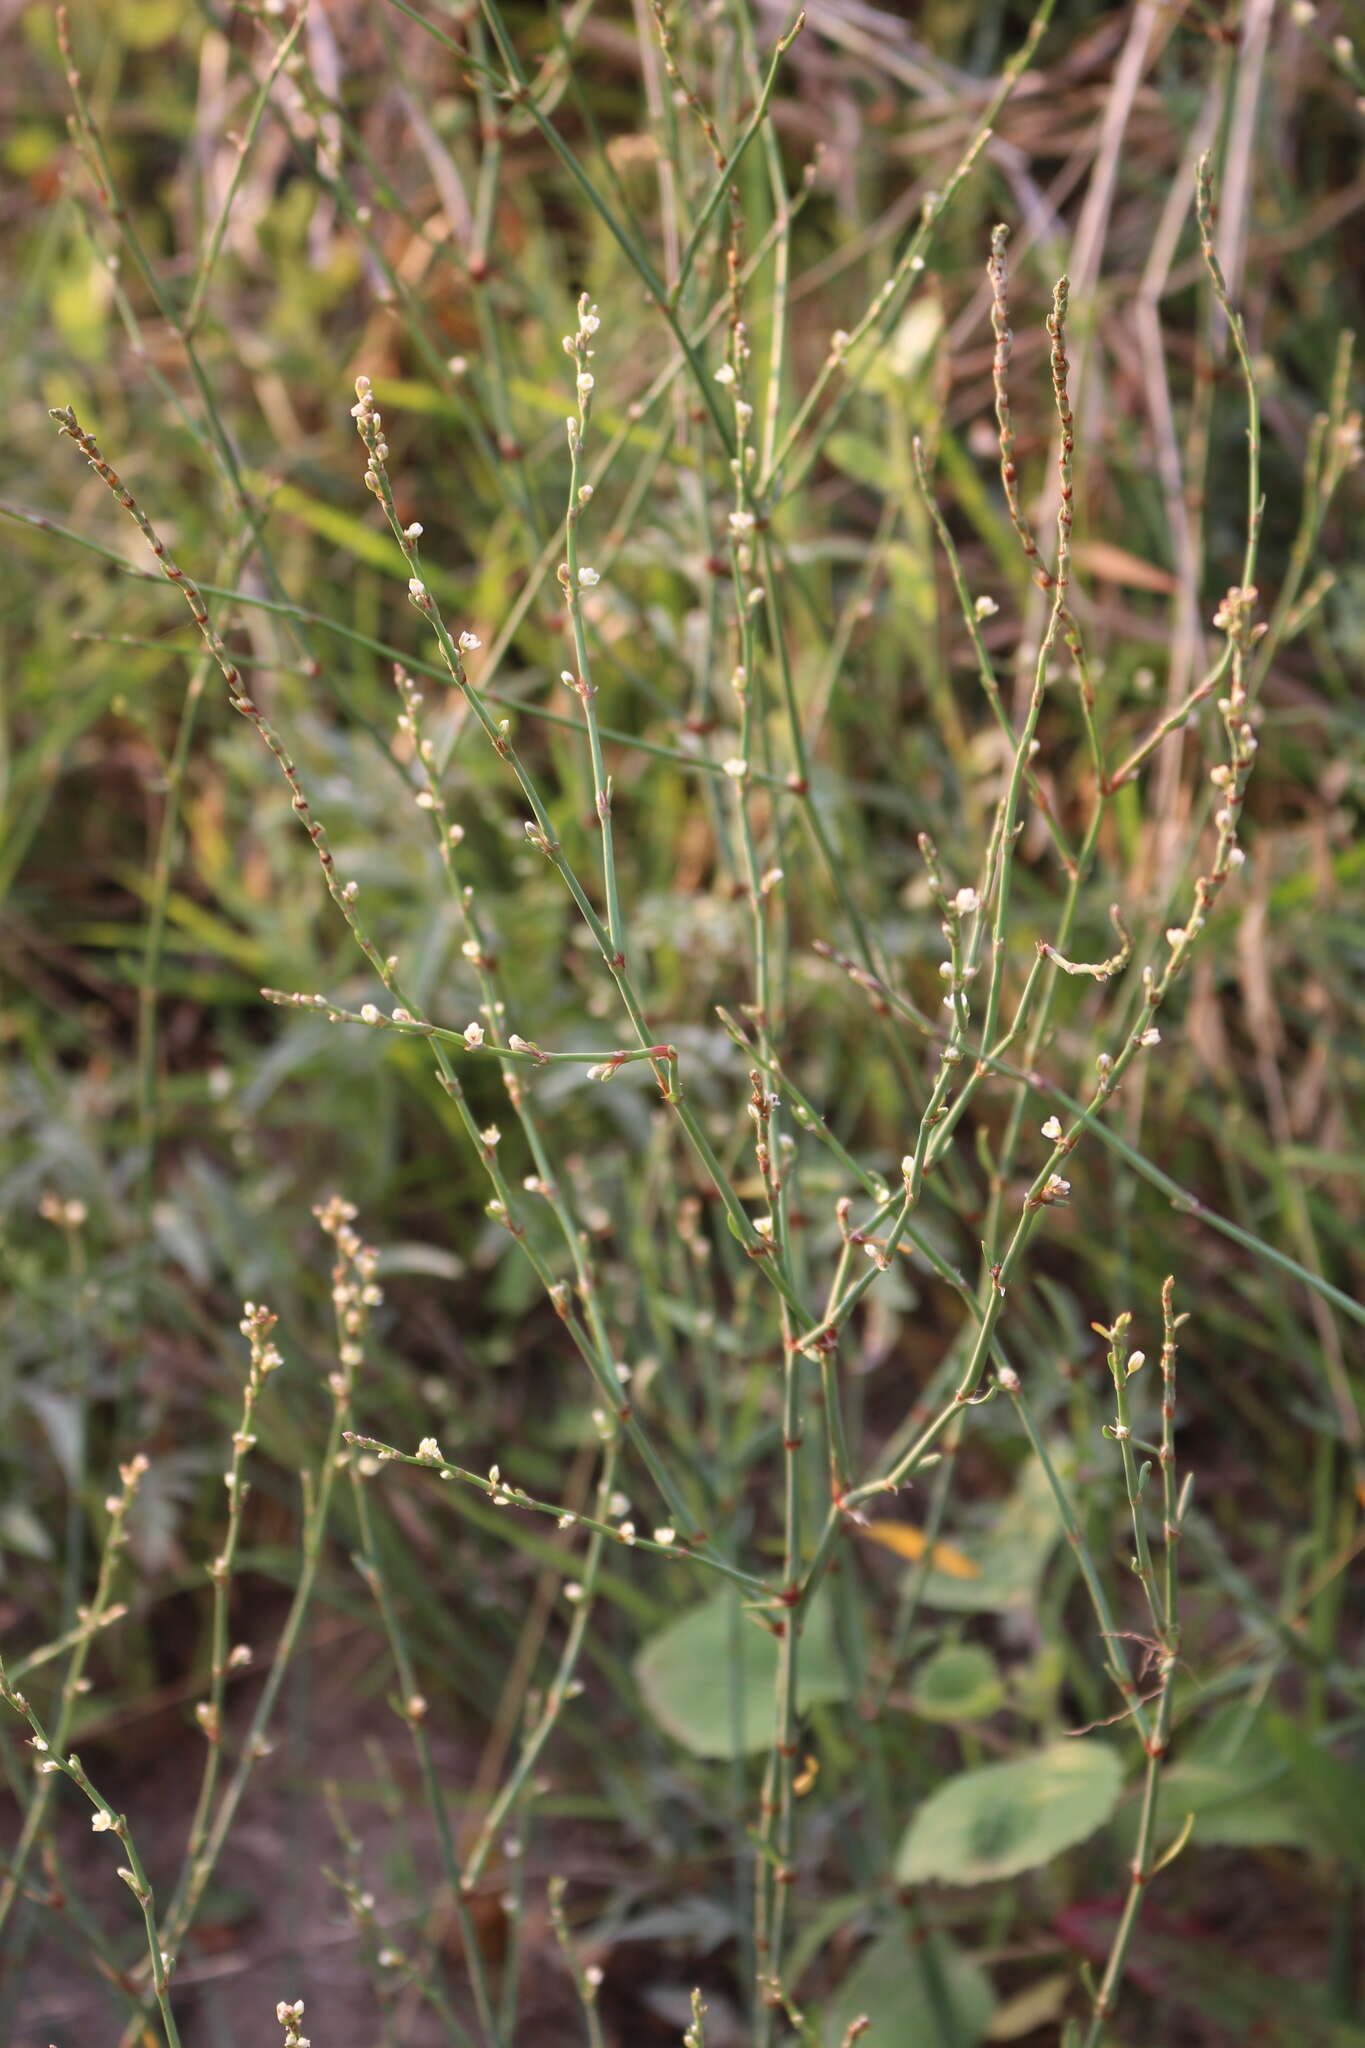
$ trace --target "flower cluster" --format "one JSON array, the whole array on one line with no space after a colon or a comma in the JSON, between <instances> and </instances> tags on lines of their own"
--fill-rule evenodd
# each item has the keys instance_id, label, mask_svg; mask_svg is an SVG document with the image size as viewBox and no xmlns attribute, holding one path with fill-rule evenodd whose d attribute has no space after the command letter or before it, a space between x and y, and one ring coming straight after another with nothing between
<instances>
[{"instance_id":1,"label":"flower cluster","mask_svg":"<svg viewBox=\"0 0 1365 2048\"><path fill-rule=\"evenodd\" d=\"M588 366L597 352L590 344L600 328L600 317L597 309L585 292L580 296L577 309L578 321L576 332L563 337L563 348L577 366L575 385L578 402L578 414L566 418L566 429L571 453L577 454L589 416L596 379ZM585 487L590 497L590 487Z\"/></svg>"},{"instance_id":2,"label":"flower cluster","mask_svg":"<svg viewBox=\"0 0 1365 2048\"><path fill-rule=\"evenodd\" d=\"M343 1337L340 1355L342 1368L349 1372L362 1362L361 1339L370 1311L381 1304L384 1296L374 1277L378 1267L378 1251L364 1243L354 1226L356 1207L336 1194L313 1210L321 1229L333 1239L338 1254L332 1271L332 1298Z\"/></svg>"}]
</instances>

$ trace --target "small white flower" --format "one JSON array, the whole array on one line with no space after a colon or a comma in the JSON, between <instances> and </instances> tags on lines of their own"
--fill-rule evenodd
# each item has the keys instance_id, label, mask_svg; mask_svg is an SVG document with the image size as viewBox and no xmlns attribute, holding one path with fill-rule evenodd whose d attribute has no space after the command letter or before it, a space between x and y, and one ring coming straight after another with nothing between
<instances>
[{"instance_id":1,"label":"small white flower","mask_svg":"<svg viewBox=\"0 0 1365 2048\"><path fill-rule=\"evenodd\" d=\"M664 1526L653 1530L653 1542L662 1547L672 1547L676 1541L676 1530L670 1526Z\"/></svg>"},{"instance_id":2,"label":"small white flower","mask_svg":"<svg viewBox=\"0 0 1365 2048\"><path fill-rule=\"evenodd\" d=\"M748 764L742 757L731 757L722 764L724 773L733 780L738 781L744 779L748 772Z\"/></svg>"},{"instance_id":3,"label":"small white flower","mask_svg":"<svg viewBox=\"0 0 1365 2048\"><path fill-rule=\"evenodd\" d=\"M374 1004L367 1003L362 1006L360 1014L362 1021L368 1025L378 1025L381 1021L381 1013Z\"/></svg>"},{"instance_id":4,"label":"small white flower","mask_svg":"<svg viewBox=\"0 0 1365 2048\"><path fill-rule=\"evenodd\" d=\"M753 532L755 525L755 517L751 512L737 508L729 514L729 527L732 534L737 537L743 537Z\"/></svg>"},{"instance_id":5,"label":"small white flower","mask_svg":"<svg viewBox=\"0 0 1365 2048\"><path fill-rule=\"evenodd\" d=\"M591 372L581 371L576 378L576 388L580 397L586 397L591 394L595 386L595 379Z\"/></svg>"},{"instance_id":6,"label":"small white flower","mask_svg":"<svg viewBox=\"0 0 1365 2048\"><path fill-rule=\"evenodd\" d=\"M482 1025L475 1021L471 1021L465 1028L463 1035L464 1040L467 1046L472 1049L481 1046L484 1042L485 1035Z\"/></svg>"},{"instance_id":7,"label":"small white flower","mask_svg":"<svg viewBox=\"0 0 1365 2048\"><path fill-rule=\"evenodd\" d=\"M1238 846L1233 846L1228 851L1226 859L1230 868L1240 868L1245 862L1247 857L1244 849Z\"/></svg>"},{"instance_id":8,"label":"small white flower","mask_svg":"<svg viewBox=\"0 0 1365 2048\"><path fill-rule=\"evenodd\" d=\"M102 1810L96 1812L92 1817L91 1824L92 1830L97 1833L113 1830L114 1825L114 1816L110 1813Z\"/></svg>"},{"instance_id":9,"label":"small white flower","mask_svg":"<svg viewBox=\"0 0 1365 2048\"><path fill-rule=\"evenodd\" d=\"M497 1147L500 1142L501 1136L500 1128L495 1125L490 1125L480 1132L480 1141L482 1145L491 1149Z\"/></svg>"},{"instance_id":10,"label":"small white flower","mask_svg":"<svg viewBox=\"0 0 1365 2048\"><path fill-rule=\"evenodd\" d=\"M1145 1363L1145 1352L1140 1349L1135 1349L1130 1353L1126 1365L1126 1375L1130 1376L1138 1372Z\"/></svg>"},{"instance_id":11,"label":"small white flower","mask_svg":"<svg viewBox=\"0 0 1365 2048\"><path fill-rule=\"evenodd\" d=\"M982 595L975 600L974 607L974 614L978 621L994 616L998 613L999 607L996 601L989 595Z\"/></svg>"},{"instance_id":12,"label":"small white flower","mask_svg":"<svg viewBox=\"0 0 1365 2048\"><path fill-rule=\"evenodd\" d=\"M579 587L584 589L596 587L600 581L600 576L597 570L587 566L578 568L577 579Z\"/></svg>"},{"instance_id":13,"label":"small white flower","mask_svg":"<svg viewBox=\"0 0 1365 2048\"><path fill-rule=\"evenodd\" d=\"M404 530L404 537L410 541L415 541L423 535L424 529L421 523L413 521Z\"/></svg>"},{"instance_id":14,"label":"small white flower","mask_svg":"<svg viewBox=\"0 0 1365 2048\"><path fill-rule=\"evenodd\" d=\"M1144 1047L1153 1047L1161 1043L1161 1034L1157 1027L1153 1026L1140 1033L1139 1044Z\"/></svg>"},{"instance_id":15,"label":"small white flower","mask_svg":"<svg viewBox=\"0 0 1365 2048\"><path fill-rule=\"evenodd\" d=\"M581 1602L585 1596L585 1590L582 1584L576 1581L569 1581L564 1586L563 1591L565 1599L574 1604Z\"/></svg>"},{"instance_id":16,"label":"small white flower","mask_svg":"<svg viewBox=\"0 0 1365 2048\"><path fill-rule=\"evenodd\" d=\"M1056 1174L1051 1174L1048 1179L1044 1192L1048 1195L1054 1197L1063 1197L1069 1194L1071 1190L1071 1182Z\"/></svg>"},{"instance_id":17,"label":"small white flower","mask_svg":"<svg viewBox=\"0 0 1365 2048\"><path fill-rule=\"evenodd\" d=\"M1062 1129L1059 1119L1053 1114L1041 1127L1041 1134L1050 1141L1055 1143L1062 1137Z\"/></svg>"},{"instance_id":18,"label":"small white flower","mask_svg":"<svg viewBox=\"0 0 1365 2048\"><path fill-rule=\"evenodd\" d=\"M410 598L419 603L426 599L427 594L426 587L421 579L415 577L410 579L408 587Z\"/></svg>"},{"instance_id":19,"label":"small white flower","mask_svg":"<svg viewBox=\"0 0 1365 2048\"><path fill-rule=\"evenodd\" d=\"M438 1443L434 1437L424 1437L419 1444L416 1455L419 1460L440 1464L445 1462Z\"/></svg>"},{"instance_id":20,"label":"small white flower","mask_svg":"<svg viewBox=\"0 0 1365 2048\"><path fill-rule=\"evenodd\" d=\"M459 636L458 644L461 652L470 652L478 650L482 645L481 639L474 633L467 631L462 631Z\"/></svg>"},{"instance_id":21,"label":"small white flower","mask_svg":"<svg viewBox=\"0 0 1365 2048\"><path fill-rule=\"evenodd\" d=\"M952 905L959 915L973 914L980 909L980 896L974 887L966 886L957 891Z\"/></svg>"},{"instance_id":22,"label":"small white flower","mask_svg":"<svg viewBox=\"0 0 1365 2048\"><path fill-rule=\"evenodd\" d=\"M715 373L714 381L724 386L732 386L736 380L736 374L732 365L725 363Z\"/></svg>"}]
</instances>

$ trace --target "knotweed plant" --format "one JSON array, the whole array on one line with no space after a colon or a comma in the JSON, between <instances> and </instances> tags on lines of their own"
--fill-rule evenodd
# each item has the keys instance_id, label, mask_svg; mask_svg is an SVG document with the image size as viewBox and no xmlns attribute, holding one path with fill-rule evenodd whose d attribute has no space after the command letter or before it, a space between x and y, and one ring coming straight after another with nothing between
<instances>
[{"instance_id":1,"label":"knotweed plant","mask_svg":"<svg viewBox=\"0 0 1365 2048\"><path fill-rule=\"evenodd\" d=\"M52 412L180 592L205 656L279 777L364 978L339 986L265 988L276 1009L350 1032L418 1042L460 1158L479 1177L488 1232L532 1275L556 1398L580 1416L583 1477L547 1461L533 1431L475 1459L452 1410L401 1441L377 1393L385 1254L371 1239L364 1189L319 1190L314 1216L331 1249L327 1430L308 1461L294 1588L247 1723L234 1735L233 1685L262 1647L235 1640L233 1593L261 1412L282 1357L275 1315L248 1301L240 1324L249 1354L220 1542L207 1563L203 1767L178 1874L156 1890L119 1815L71 1752L90 1646L123 1612L113 1600L140 1453L111 1502L99 1581L51 1649L11 1664L3 1698L25 1724L38 1767L0 1892L2 1925L50 1831L52 1786L66 1776L117 1841L146 1953L135 1967L112 1963L130 2045L154 2012L175 2044L178 1972L250 1787L267 1765L283 1687L304 1642L330 1548L349 1555L389 1665L439 1875L439 1907L398 1925L336 1788L329 1795L344 1868L333 1879L382 2002L390 2039L414 2016L445 2039L507 2048L532 2038L522 2019L528 1928L546 1916L586 2040L611 2032L611 1916L599 1916L571 1864L542 1873L526 1854L531 1829L554 1845L544 1774L614 1694L616 1709L667 1745L726 1868L727 2040L982 2039L995 2004L939 1887L997 1886L1107 1835L1121 1897L1094 1967L1063 1973L1040 2021L1098 2048L1118 2007L1152 1883L1187 1847L1195 1818L1162 1802L1163 1773L1200 1690L1182 1664L1182 1544L1198 1480L1178 1453L1177 1337L1190 1297L1173 1277L1156 1301L1102 1296L1084 1302L1086 1384L1067 1429L1059 1395L1060 1327L1046 1322L1064 1246L1086 1231L1102 1160L1311 1292L1331 1330L1359 1308L1328 1280L1313 1243L1270 1244L1244 1221L1217 1214L1148 1157L1140 1128L1153 1072L1246 863L1244 825L1270 659L1310 609L1314 538L1352 457L1346 353L1309 464L1299 542L1278 595L1263 596L1260 378L1225 262L1211 154L1190 165L1170 213L1209 316L1198 346L1218 352L1217 423L1236 404L1238 537L1162 709L1140 713L1115 694L1079 562L1097 558L1077 487L1086 425L1078 369L1095 319L1093 264L1051 289L1010 278L1010 226L980 246L981 291L965 311L988 377L974 424L994 448L997 599L943 485L963 491L966 458L930 406L899 418L890 361L934 348L936 239L1035 58L1052 6L1045 3L959 139L947 173L900 224L900 241L862 315L835 331L813 369L797 347L792 251L816 172L791 177L774 110L811 26L799 13L766 48L762 15L727 6L715 26L654 1L636 9L657 233L640 229L639 166L607 146L608 177L566 138L590 8L565 8L536 61L495 0L452 31L399 6L451 55L482 122L471 199L442 136L414 115L448 221L463 220L477 310L477 378L444 345L342 162L366 162L302 13L258 10L266 52L241 162L269 110L363 250L426 383L361 364L349 395L371 556L406 591L409 620L367 644L392 682L392 760L403 797L388 830L413 843L446 951L435 971L414 945L395 949L388 894L372 889L267 680L237 647L229 605L173 553L92 428L69 404ZM493 1510L549 1574L512 1703L477 1787L450 1782L431 1662L388 1520L399 1489L426 1513ZM860 628L911 590L950 592L941 630L962 659L933 703L960 809L903 792L876 817L859 806L872 776L836 736L860 689ZM529 424L517 329L484 286L495 255L505 147L539 137L592 220L601 285L577 292L557 371ZM954 1615L997 1613L982 1581L1011 1561L967 1546L979 1446L1004 1454L1015 1487L998 1511L1044 1530L1029 1598L1059 1530L1090 1610L1087 1669L1066 1691L1021 1669L1007 1693L990 1640L966 1636ZM218 415L198 348L241 180L226 189L182 310L118 198L116 173L63 32L79 147L204 405L203 434L275 607L301 631L266 548L253 486ZM462 601L431 469L460 490L459 460L414 461L413 389L433 393L420 453L438 450L452 420L518 524L521 586ZM857 551L858 574L815 574L839 553L819 479L879 458L849 425L870 395L889 393L904 501ZM700 841L719 941L686 951L644 885L652 806L670 803ZM1144 871L1131 855L1151 779L1187 737L1200 766L1172 782L1164 854ZM155 1162L155 962L144 982L141 1119L146 1204ZM667 708L671 738L624 732L604 716L625 676ZM1337 1344L1324 1343L1325 1400L1351 1453L1361 1422ZM536 946L562 953L572 1002L538 1014ZM611 1645L632 1599L652 1618L630 1676ZM699 1989L677 2015L677 2038L705 2048L708 2003ZM538 636L533 681L504 682L522 636ZM63 1675L41 1715L24 1683L57 1662ZM304 2000L280 2000L285 2041L302 2043ZM585 1158L584 1132L617 1130L624 1142ZM490 1938L483 1902L497 1888L507 1930ZM649 313L651 345L638 365L632 324Z\"/></svg>"}]
</instances>

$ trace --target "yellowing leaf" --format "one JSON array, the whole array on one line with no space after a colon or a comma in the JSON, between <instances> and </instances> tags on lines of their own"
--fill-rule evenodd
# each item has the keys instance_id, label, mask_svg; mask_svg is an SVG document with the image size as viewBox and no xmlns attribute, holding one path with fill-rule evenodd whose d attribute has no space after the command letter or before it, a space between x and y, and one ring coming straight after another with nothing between
<instances>
[{"instance_id":1,"label":"yellowing leaf","mask_svg":"<svg viewBox=\"0 0 1365 2048\"><path fill-rule=\"evenodd\" d=\"M862 1534L902 1557L913 1561L922 1558L925 1552L927 1540L923 1531L913 1524L892 1520L879 1520L862 1529ZM973 1579L980 1575L980 1567L963 1553L947 1543L935 1543L932 1552L932 1562L935 1568L951 1577Z\"/></svg>"},{"instance_id":2,"label":"yellowing leaf","mask_svg":"<svg viewBox=\"0 0 1365 2048\"><path fill-rule=\"evenodd\" d=\"M801 1772L793 1779L792 1788L794 1795L798 1798L806 1796L814 1786L817 1780L820 1766L818 1757L806 1754Z\"/></svg>"},{"instance_id":3,"label":"yellowing leaf","mask_svg":"<svg viewBox=\"0 0 1365 2048\"><path fill-rule=\"evenodd\" d=\"M1011 2041L1051 2024L1059 2017L1070 1993L1072 1981L1069 1972L1059 1972L1043 1978L1014 1995L998 2007L985 2036L989 2042Z\"/></svg>"},{"instance_id":4,"label":"yellowing leaf","mask_svg":"<svg viewBox=\"0 0 1365 2048\"><path fill-rule=\"evenodd\" d=\"M1077 543L1072 552L1074 564L1096 579L1116 583L1130 588L1165 594L1175 589L1175 578L1167 571L1114 544L1100 539Z\"/></svg>"}]
</instances>

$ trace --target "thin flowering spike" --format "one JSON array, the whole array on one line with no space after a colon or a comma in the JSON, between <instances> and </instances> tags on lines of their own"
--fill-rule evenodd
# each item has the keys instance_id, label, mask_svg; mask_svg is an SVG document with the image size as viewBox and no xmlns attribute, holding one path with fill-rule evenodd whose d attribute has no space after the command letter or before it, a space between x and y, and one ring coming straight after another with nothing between
<instances>
[{"instance_id":1,"label":"thin flowering spike","mask_svg":"<svg viewBox=\"0 0 1365 2048\"><path fill-rule=\"evenodd\" d=\"M143 1479L150 1468L149 1458L140 1452L119 1466L119 1488L105 1499L107 1521L95 1589L89 1602L80 1613L71 1656L65 1670L53 1717L45 1730L37 1727L24 1697L15 1692L0 1663L0 1695L28 1718L54 1758L65 1752L83 1691L90 1646L98 1632L128 1611L113 1601L115 1578L127 1540L127 1523ZM41 1772L25 1810L23 1823L0 1878L0 1930L21 1894L25 1871L47 1825L54 1775L59 1767L55 1762L52 1771ZM29 1659L26 1668L32 1669L38 1660Z\"/></svg>"},{"instance_id":2,"label":"thin flowering spike","mask_svg":"<svg viewBox=\"0 0 1365 2048\"><path fill-rule=\"evenodd\" d=\"M17 1690L0 1661L0 1697L31 1729L30 1743L38 1758L39 1788L45 1796L60 1776L70 1781L94 1809L90 1823L93 1834L111 1836L122 1862L117 1871L138 1905L144 1925L147 1952L146 1967L151 1986L150 2001L158 2008L167 2048L180 2048L180 2036L169 1993L174 1959L167 1954L159 1938L156 1900L126 1815L117 1812L90 1779L79 1756L67 1747L65 1734L44 1724L27 1698ZM144 1458L125 1468L121 1513L125 1514L147 1463ZM18 1873L12 1861L7 1880L17 1884Z\"/></svg>"},{"instance_id":3,"label":"thin flowering spike","mask_svg":"<svg viewBox=\"0 0 1365 2048\"><path fill-rule=\"evenodd\" d=\"M332 1286L338 1368L334 1381L340 1441L359 1538L357 1565L379 1611L394 1664L402 1717L412 1742L435 1831L444 1876L463 1947L476 2007L487 2038L494 2010L486 1963L470 1914L447 1803L426 1727L426 1709L398 1602L390 1587L382 1552L376 1541L361 1453L368 1451L379 1463L398 1458L397 1452L356 1436L354 1406L356 1380L365 1363L370 1318L379 1301L375 1284L379 1255L356 1231L356 1206L335 1195L315 1209L316 1220L335 1247ZM424 1439L411 1463L447 1470L436 1438Z\"/></svg>"},{"instance_id":4,"label":"thin flowering spike","mask_svg":"<svg viewBox=\"0 0 1365 2048\"><path fill-rule=\"evenodd\" d=\"M1010 322L1006 252L1010 231L1008 225L1000 222L992 232L987 270L991 296L991 321L994 338L992 373L1000 455L1000 472L1010 519L1041 588L1050 588L1051 580L1041 560L1038 546L1022 507L1015 454L1015 434L1008 375L1013 346L1013 332Z\"/></svg>"},{"instance_id":5,"label":"thin flowering spike","mask_svg":"<svg viewBox=\"0 0 1365 2048\"><path fill-rule=\"evenodd\" d=\"M925 272L926 256L938 226L991 139L999 115L1031 63L1053 15L1055 0L1040 0L1022 42L1002 70L1001 76L950 175L934 190L925 195L918 222L892 272L874 296L862 318L850 332L837 334L819 373L788 426L763 479L765 507L770 511L778 495L791 495L804 480L842 414L875 351L859 351L859 344L874 331L886 335L902 312L906 298ZM851 359L854 371L814 427L811 423L830 385Z\"/></svg>"},{"instance_id":6,"label":"thin flowering spike","mask_svg":"<svg viewBox=\"0 0 1365 2048\"><path fill-rule=\"evenodd\" d=\"M328 888L373 968L387 984L391 979L378 952L366 936L356 917L354 885L340 881L323 824L312 812L293 759L253 697L239 669L214 626L206 604L194 580L174 562L152 524L122 480L104 458L94 438L83 429L72 407L52 408L50 413L60 432L74 441L89 465L136 524L167 580L181 589L196 626L227 686L230 706L248 720L275 759L290 790L292 806L315 851Z\"/></svg>"},{"instance_id":7,"label":"thin flowering spike","mask_svg":"<svg viewBox=\"0 0 1365 2048\"><path fill-rule=\"evenodd\" d=\"M1161 1475L1161 1527L1164 1568L1159 1580L1149 1538L1149 1511L1144 1483L1148 1467L1137 1468L1128 1386L1146 1361L1141 1350L1128 1350L1127 1335L1131 1318L1125 1311L1109 1329L1093 1326L1108 1341L1108 1362L1115 1395L1115 1420L1103 1432L1119 1445L1134 1539L1133 1566L1151 1614L1152 1636L1143 1639L1144 1669L1155 1669L1157 1685L1144 1704L1155 1708L1142 1737L1146 1760L1127 1895L1113 1936L1102 1977L1092 1993L1090 2024L1084 2037L1084 2048L1099 2048L1122 1981L1136 1926L1151 1880L1179 1854L1188 1838L1189 1825L1159 1857L1155 1845L1160 1778L1171 1740L1173 1692L1181 1645L1178 1600L1180 1526L1188 1497L1178 1480L1174 1446L1176 1334L1185 1318L1174 1313L1174 1281L1168 1277L1162 1288L1161 1431L1157 1454ZM1112 1657L1118 1647L1109 1621L1109 1648Z\"/></svg>"},{"instance_id":8,"label":"thin flowering spike","mask_svg":"<svg viewBox=\"0 0 1365 2048\"><path fill-rule=\"evenodd\" d=\"M1052 310L1048 318L1047 329L1050 341L1050 367L1060 430L1058 457L1059 479L1059 497L1057 521L1058 545L1054 579L1063 593L1070 582L1070 546L1073 517L1074 422L1068 392L1068 367L1065 333L1070 287L1069 279L1064 276L1056 283Z\"/></svg>"},{"instance_id":9,"label":"thin flowering spike","mask_svg":"<svg viewBox=\"0 0 1365 2048\"><path fill-rule=\"evenodd\" d=\"M1076 669L1088 742L1102 788L1105 780L1103 755L1094 718L1094 690L1081 631L1066 599L1070 580L1070 545L1073 514L1074 421L1069 400L1066 325L1070 286L1066 276L1057 281L1046 326L1049 339L1049 366L1059 427L1057 543L1056 561L1050 571L1044 562L1022 503L1015 451L1015 435L1008 374L1012 350L1006 250L1009 237L1008 225L1000 224L993 230L987 270L991 296L991 320L995 339L992 374L1000 456L1000 472L1010 519L1037 586L1054 597L1045 648L1060 630Z\"/></svg>"}]
</instances>

